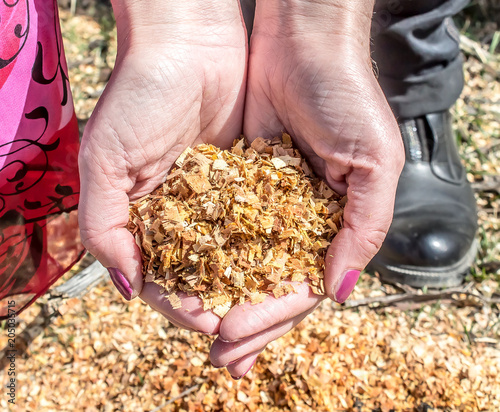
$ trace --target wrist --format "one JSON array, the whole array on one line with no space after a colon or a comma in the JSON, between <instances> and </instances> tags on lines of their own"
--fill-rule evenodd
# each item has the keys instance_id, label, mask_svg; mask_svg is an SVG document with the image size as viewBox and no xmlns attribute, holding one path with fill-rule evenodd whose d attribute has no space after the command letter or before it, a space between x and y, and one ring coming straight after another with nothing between
<instances>
[{"instance_id":1,"label":"wrist","mask_svg":"<svg viewBox=\"0 0 500 412\"><path fill-rule=\"evenodd\" d=\"M370 30L374 4L374 0L257 0L257 4L254 33L267 36L278 37L305 42L327 43L331 45L334 41L336 46L340 46L344 43L350 47L354 46L362 48L369 52L370 44Z\"/></svg>"},{"instance_id":2,"label":"wrist","mask_svg":"<svg viewBox=\"0 0 500 412\"><path fill-rule=\"evenodd\" d=\"M223 44L230 42L235 42L234 38L243 31L243 25L237 0L192 0L188 1L170 0L112 0L112 4L117 26L118 44L122 45L143 47L156 44L175 43L191 44L193 43L209 45L216 42Z\"/></svg>"}]
</instances>

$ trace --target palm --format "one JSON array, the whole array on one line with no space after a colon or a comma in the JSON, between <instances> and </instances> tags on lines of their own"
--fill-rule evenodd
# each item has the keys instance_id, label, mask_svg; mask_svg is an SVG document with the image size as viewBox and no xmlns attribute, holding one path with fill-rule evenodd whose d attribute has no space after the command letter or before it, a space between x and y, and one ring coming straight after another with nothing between
<instances>
[{"instance_id":1,"label":"palm","mask_svg":"<svg viewBox=\"0 0 500 412\"><path fill-rule=\"evenodd\" d=\"M368 59L363 61L356 52L330 54L320 46L309 45L306 49L301 49L283 39L254 34L252 40L244 130L249 136L274 135L285 129L295 138L296 143L308 158L318 174L324 177L341 191L345 191L345 182L351 162L355 161L352 150L354 146L365 154L381 153L385 152L384 142L371 138L371 134L377 133L377 128L388 130L394 127L394 119L374 76ZM327 167L325 162L332 159L336 162L331 164ZM388 132L385 141L394 137Z\"/></svg>"},{"instance_id":2,"label":"palm","mask_svg":"<svg viewBox=\"0 0 500 412\"><path fill-rule=\"evenodd\" d=\"M82 151L92 156L101 153L103 157L100 166L109 178L122 182L128 180L127 193L131 200L149 192L164 180L166 174L177 157L188 146L203 142L226 146L240 133L243 104L244 49L237 54L226 55L224 51L211 48L188 50L174 48L164 56L136 56L130 53L117 68L110 83L93 116L84 137ZM206 63L201 64L205 59L214 58L219 62L207 67ZM239 68L231 73L222 72L227 66ZM109 144L103 145L103 140Z\"/></svg>"},{"instance_id":3,"label":"palm","mask_svg":"<svg viewBox=\"0 0 500 412\"><path fill-rule=\"evenodd\" d=\"M316 172L340 193L349 195L344 217L344 227L335 240L329 255L337 255L333 269L327 269L327 292L332 296L332 290L340 276L339 270L364 268L380 246L390 223L396 185L402 165L402 144L397 126L391 111L369 65L368 53L361 49L330 46L330 51L324 44L310 45L298 44L285 38L270 37L253 33L244 124L244 132L251 137L259 135L274 135L284 128L295 138L296 144L309 159Z\"/></svg>"}]
</instances>

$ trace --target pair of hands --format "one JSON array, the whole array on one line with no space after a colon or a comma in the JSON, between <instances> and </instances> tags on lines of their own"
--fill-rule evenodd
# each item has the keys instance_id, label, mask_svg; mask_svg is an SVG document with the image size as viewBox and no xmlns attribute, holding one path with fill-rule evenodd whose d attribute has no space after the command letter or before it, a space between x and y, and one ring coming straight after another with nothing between
<instances>
[{"instance_id":1,"label":"pair of hands","mask_svg":"<svg viewBox=\"0 0 500 412\"><path fill-rule=\"evenodd\" d=\"M182 297L182 309L174 310L153 283L143 284L140 252L127 228L129 202L150 192L163 181L176 158L187 147L204 142L227 148L242 131L250 139L276 136L286 129L319 175L337 192L349 196L344 215L344 225L327 252L325 283L328 297L342 302L353 289L359 271L365 267L380 247L390 225L397 182L403 163L403 151L398 127L372 72L369 45L369 32L372 2L347 1L267 0L258 2L250 48L247 44L245 29L237 0L211 0L186 2L153 0L145 7L139 0L114 0L113 4L118 28L118 55L113 75L85 130L80 154L81 196L79 211L82 240L87 248L105 267L118 269L128 299L138 296L177 326L216 336L210 355L214 366L225 367L235 379L245 374L268 343L289 331L317 307L324 297L314 295L306 284L296 285L297 293L277 299L270 296L261 304L236 306L222 320L211 312L204 312L198 297Z\"/></svg>"}]
</instances>

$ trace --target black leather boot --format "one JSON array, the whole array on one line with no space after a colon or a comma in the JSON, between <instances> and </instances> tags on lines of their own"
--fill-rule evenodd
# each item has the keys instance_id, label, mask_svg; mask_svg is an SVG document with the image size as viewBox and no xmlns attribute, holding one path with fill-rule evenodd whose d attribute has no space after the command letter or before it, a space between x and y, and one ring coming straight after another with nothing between
<instances>
[{"instance_id":1,"label":"black leather boot","mask_svg":"<svg viewBox=\"0 0 500 412\"><path fill-rule=\"evenodd\" d=\"M447 111L426 115L422 117L403 121L400 126L406 152L406 162L397 189L394 219L382 248L370 264L371 268L379 272L383 281L405 284L415 287L443 287L456 286L462 282L476 255L477 245L475 238L477 226L476 201L470 185L466 179L465 171L460 161L451 124L451 115Z\"/></svg>"}]
</instances>

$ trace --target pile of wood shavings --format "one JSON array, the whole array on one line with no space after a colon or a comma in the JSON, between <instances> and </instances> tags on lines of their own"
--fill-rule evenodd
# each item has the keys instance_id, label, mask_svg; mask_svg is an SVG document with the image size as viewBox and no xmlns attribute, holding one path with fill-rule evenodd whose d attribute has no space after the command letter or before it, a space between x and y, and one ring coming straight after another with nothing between
<instances>
[{"instance_id":1,"label":"pile of wood shavings","mask_svg":"<svg viewBox=\"0 0 500 412\"><path fill-rule=\"evenodd\" d=\"M180 156L165 183L131 206L128 229L133 233L142 252L145 281L158 283L174 308L181 308L181 301L175 292L180 291L199 296L203 300L204 310L211 310L222 318L234 305L248 301L259 304L271 292L276 298L295 291L293 285L283 280L303 282L307 279L313 292L324 295L323 272L326 249L341 226L344 200L314 175L306 162L292 146L292 140L287 133L281 138L266 140L258 138L247 148L244 139L236 141L231 150L227 151L205 144L187 150Z\"/></svg>"}]
</instances>

